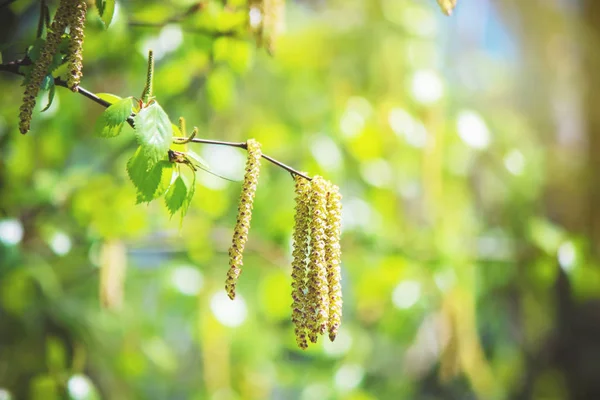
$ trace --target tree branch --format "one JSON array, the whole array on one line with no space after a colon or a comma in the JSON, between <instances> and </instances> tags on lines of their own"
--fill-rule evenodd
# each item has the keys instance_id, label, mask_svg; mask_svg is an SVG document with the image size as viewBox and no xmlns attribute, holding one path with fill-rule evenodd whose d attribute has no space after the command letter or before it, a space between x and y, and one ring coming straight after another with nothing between
<instances>
[{"instance_id":1,"label":"tree branch","mask_svg":"<svg viewBox=\"0 0 600 400\"><path fill-rule=\"evenodd\" d=\"M231 142L197 138L193 138L190 142L205 144L219 145L239 148L247 150L247 144L244 142ZM263 153L262 157L273 164L291 173L293 177L295 175L308 180L313 180L309 176ZM19 75L24 75L19 70L19 66L31 64L27 58L23 60L18 60L2 64L0 64L0 71L8 72ZM93 93L78 85L77 92L88 99L106 108L112 105L111 103L102 99ZM67 82L58 77L54 79L55 85L61 87L68 88ZM130 126L134 127L133 117L129 117L127 120Z\"/></svg>"}]
</instances>

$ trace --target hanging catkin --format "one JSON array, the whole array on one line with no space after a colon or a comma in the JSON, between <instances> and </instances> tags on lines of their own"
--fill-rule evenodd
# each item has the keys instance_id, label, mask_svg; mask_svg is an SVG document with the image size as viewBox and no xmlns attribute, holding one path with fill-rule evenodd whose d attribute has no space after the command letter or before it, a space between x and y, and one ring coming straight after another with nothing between
<instances>
[{"instance_id":1,"label":"hanging catkin","mask_svg":"<svg viewBox=\"0 0 600 400\"><path fill-rule=\"evenodd\" d=\"M24 134L28 132L30 128L32 113L36 103L36 98L45 77L61 42L62 35L69 22L69 13L72 6L71 0L61 0L60 4L47 34L46 40L41 50L39 58L35 62L31 72L29 81L26 86L23 98L23 103L20 108L20 116L19 128L21 133Z\"/></svg>"},{"instance_id":2,"label":"hanging catkin","mask_svg":"<svg viewBox=\"0 0 600 400\"><path fill-rule=\"evenodd\" d=\"M69 18L70 32L70 37L68 61L68 69L69 73L67 81L67 84L70 89L74 91L78 91L78 87L82 74L82 63L83 59L82 52L84 36L84 29L87 7L85 0L75 0L71 9Z\"/></svg>"},{"instance_id":3,"label":"hanging catkin","mask_svg":"<svg viewBox=\"0 0 600 400\"><path fill-rule=\"evenodd\" d=\"M298 346L302 349L306 349L308 346L306 332L307 325L306 314L306 300L307 284L306 280L307 276L309 241L309 218L310 196L310 182L299 176L295 176L296 208L295 221L293 237L292 286L292 321L295 326L295 333Z\"/></svg>"},{"instance_id":4,"label":"hanging catkin","mask_svg":"<svg viewBox=\"0 0 600 400\"><path fill-rule=\"evenodd\" d=\"M309 329L309 338L311 342L316 343L318 335L323 334L327 331L329 316L329 288L327 278L327 267L325 261L325 250L327 215L327 183L321 176L315 176L311 182L310 219L310 230L311 234L309 264L308 269L308 293L307 306Z\"/></svg>"},{"instance_id":5,"label":"hanging catkin","mask_svg":"<svg viewBox=\"0 0 600 400\"><path fill-rule=\"evenodd\" d=\"M263 18L264 40L265 46L270 53L272 53L276 50L277 38L283 31L285 27L285 0L264 0L264 13Z\"/></svg>"},{"instance_id":6,"label":"hanging catkin","mask_svg":"<svg viewBox=\"0 0 600 400\"><path fill-rule=\"evenodd\" d=\"M331 341L335 340L341 322L342 310L341 269L341 249L340 245L341 231L341 197L339 189L336 185L330 184L327 196L327 224L326 235L325 258L327 269L327 277L329 289L329 318L328 323L329 337Z\"/></svg>"},{"instance_id":7,"label":"hanging catkin","mask_svg":"<svg viewBox=\"0 0 600 400\"><path fill-rule=\"evenodd\" d=\"M238 209L238 215L233 237L232 244L229 250L229 261L230 267L228 271L225 287L228 295L231 299L235 299L237 281L240 274L243 263L243 251L248 238L248 233L250 226L253 205L260 169L260 161L262 154L260 144L253 139L247 140L247 149L248 155L242 191L240 198Z\"/></svg>"}]
</instances>

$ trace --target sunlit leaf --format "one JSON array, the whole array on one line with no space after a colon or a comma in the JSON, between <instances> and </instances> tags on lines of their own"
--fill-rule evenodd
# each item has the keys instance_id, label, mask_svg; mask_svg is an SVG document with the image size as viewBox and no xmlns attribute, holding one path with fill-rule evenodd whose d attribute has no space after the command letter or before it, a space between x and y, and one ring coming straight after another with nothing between
<instances>
[{"instance_id":1,"label":"sunlit leaf","mask_svg":"<svg viewBox=\"0 0 600 400\"><path fill-rule=\"evenodd\" d=\"M126 98L119 100L106 109L100 117L98 121L96 131L99 136L104 137L113 137L119 135L123 125L127 119L131 114L133 105L131 96Z\"/></svg>"},{"instance_id":2,"label":"sunlit leaf","mask_svg":"<svg viewBox=\"0 0 600 400\"><path fill-rule=\"evenodd\" d=\"M96 93L96 96L112 104L116 103L119 100L121 100L121 97L113 94L107 93Z\"/></svg>"},{"instance_id":3,"label":"sunlit leaf","mask_svg":"<svg viewBox=\"0 0 600 400\"><path fill-rule=\"evenodd\" d=\"M149 164L152 165L165 157L172 143L173 132L171 123L167 115L158 103L154 102L149 106L143 109L136 115L134 119L136 135L140 144L144 150L149 160Z\"/></svg>"},{"instance_id":4,"label":"sunlit leaf","mask_svg":"<svg viewBox=\"0 0 600 400\"><path fill-rule=\"evenodd\" d=\"M170 183L172 172L172 164L167 160L162 160L150 167L148 163L148 159L140 146L134 155L127 163L127 171L130 179L137 190L137 203L149 202L163 194Z\"/></svg>"}]
</instances>

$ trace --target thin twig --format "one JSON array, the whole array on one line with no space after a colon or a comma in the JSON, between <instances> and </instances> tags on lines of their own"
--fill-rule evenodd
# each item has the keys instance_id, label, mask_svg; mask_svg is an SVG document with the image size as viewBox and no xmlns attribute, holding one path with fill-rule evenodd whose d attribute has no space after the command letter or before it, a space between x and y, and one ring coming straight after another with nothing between
<instances>
[{"instance_id":1,"label":"thin twig","mask_svg":"<svg viewBox=\"0 0 600 400\"><path fill-rule=\"evenodd\" d=\"M207 144L220 145L240 148L247 149L247 145L246 142L230 142L213 140L197 138L192 138L191 142ZM312 180L312 178L281 162L265 154L262 154L262 157L277 166L289 172L293 175L296 175L308 180Z\"/></svg>"},{"instance_id":2,"label":"thin twig","mask_svg":"<svg viewBox=\"0 0 600 400\"><path fill-rule=\"evenodd\" d=\"M232 37L239 33L234 30L219 31L202 28L194 28L184 27L182 30L187 33L196 34L202 35L215 38L224 37ZM172 24L177 22L170 21L153 23L155 22L129 21L128 26L134 28L162 28L167 25Z\"/></svg>"},{"instance_id":3,"label":"thin twig","mask_svg":"<svg viewBox=\"0 0 600 400\"><path fill-rule=\"evenodd\" d=\"M247 150L247 144L244 142L231 142L197 138L192 138L191 142L197 143L227 146L241 148ZM308 180L312 180L312 178L277 160L267 155L262 154L262 157L273 164L289 172L293 175L296 175ZM110 102L102 99L93 93L82 87L78 86L76 91L83 96L106 108L112 105ZM19 72L19 66L26 65L27 61L23 60L18 60L0 65L0 71L10 72L19 75L24 75ZM66 81L58 77L54 79L55 85L60 87L69 88ZM130 126L134 127L134 122L131 116L127 120Z\"/></svg>"}]
</instances>

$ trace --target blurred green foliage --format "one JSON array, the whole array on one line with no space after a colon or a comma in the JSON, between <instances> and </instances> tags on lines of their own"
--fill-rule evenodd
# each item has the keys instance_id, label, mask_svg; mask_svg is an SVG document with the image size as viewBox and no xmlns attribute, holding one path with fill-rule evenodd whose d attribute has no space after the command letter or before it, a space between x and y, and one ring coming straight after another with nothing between
<instances>
[{"instance_id":1,"label":"blurred green foliage","mask_svg":"<svg viewBox=\"0 0 600 400\"><path fill-rule=\"evenodd\" d=\"M568 55L572 45L591 39L573 25L590 26L584 15L549 1L461 1L452 19L442 16L433 0L288 0L285 33L278 38L273 57L256 45L246 26L248 12L245 0L170 1L118 1L109 29L91 6L85 31L83 87L96 93L138 97L144 87L147 50L153 49L156 61L154 94L173 122L183 115L203 138L232 141L259 140L265 153L312 175L320 174L340 186L344 199L342 255L344 314L338 339L302 350L296 348L290 316L290 245L294 211L293 182L288 173L265 163L258 187L244 269L235 302L228 299L223 289L245 155L241 149L187 143L223 179L199 170L196 193L181 227L161 203L136 205L136 191L125 168L137 145L131 128L125 123L118 138L95 137L95 122L104 109L81 96L58 87L51 108L40 114L45 101L38 102L30 134L18 134L18 108L23 89L20 77L1 72L0 83L0 399L369 399L595 399L592 382L600 358L580 361L598 354L592 333L600 331L597 314L583 313L600 295L594 186L596 173L585 153L600 133L588 128L584 86L568 75L580 70L583 82L594 69ZM35 39L39 2L20 0L0 7L9 20L0 34L3 62L20 58ZM509 36L502 52L487 41L496 31ZM557 67L540 69L540 60Z\"/></svg>"}]
</instances>

